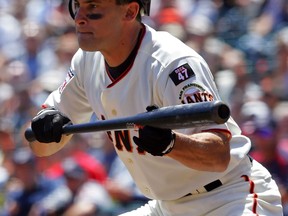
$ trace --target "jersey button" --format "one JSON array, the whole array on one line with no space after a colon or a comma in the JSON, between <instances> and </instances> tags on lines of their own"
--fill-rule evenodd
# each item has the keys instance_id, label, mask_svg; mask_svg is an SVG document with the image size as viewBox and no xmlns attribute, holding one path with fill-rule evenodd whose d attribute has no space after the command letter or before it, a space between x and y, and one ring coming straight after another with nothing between
<instances>
[{"instance_id":1,"label":"jersey button","mask_svg":"<svg viewBox=\"0 0 288 216\"><path fill-rule=\"evenodd\" d=\"M111 112L113 116L116 116L117 114L117 112L114 108Z\"/></svg>"},{"instance_id":2,"label":"jersey button","mask_svg":"<svg viewBox=\"0 0 288 216\"><path fill-rule=\"evenodd\" d=\"M144 190L146 194L150 194L150 189L147 187L145 187Z\"/></svg>"},{"instance_id":3,"label":"jersey button","mask_svg":"<svg viewBox=\"0 0 288 216\"><path fill-rule=\"evenodd\" d=\"M128 158L127 161L129 164L133 164L133 160L130 158Z\"/></svg>"}]
</instances>

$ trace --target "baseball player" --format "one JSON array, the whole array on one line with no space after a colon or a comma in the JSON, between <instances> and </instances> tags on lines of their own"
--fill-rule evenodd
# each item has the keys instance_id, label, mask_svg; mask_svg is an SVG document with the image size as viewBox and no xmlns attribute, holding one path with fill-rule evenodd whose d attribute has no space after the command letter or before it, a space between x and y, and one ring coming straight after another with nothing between
<instances>
[{"instance_id":1,"label":"baseball player","mask_svg":"<svg viewBox=\"0 0 288 216\"><path fill-rule=\"evenodd\" d=\"M150 0L70 0L69 5L71 15L74 20L80 48L72 59L71 67L63 84L49 96L43 105L43 109L32 119L31 126L37 140L29 144L37 156L48 156L60 150L68 141L71 135L62 135L62 126L66 124L75 124L88 122L94 112L99 121L129 116L167 106L217 100L221 100L208 66L203 58L179 40L165 32L158 32L141 22L141 14L149 15ZM116 151L144 195L151 199L145 206L123 215L125 216L228 216L255 215L278 216L282 215L281 197L276 184L267 170L247 155L251 146L250 140L241 134L241 131L231 117L227 123L177 130L163 129L146 126L136 129L107 132L108 136L113 142Z\"/></svg>"}]
</instances>

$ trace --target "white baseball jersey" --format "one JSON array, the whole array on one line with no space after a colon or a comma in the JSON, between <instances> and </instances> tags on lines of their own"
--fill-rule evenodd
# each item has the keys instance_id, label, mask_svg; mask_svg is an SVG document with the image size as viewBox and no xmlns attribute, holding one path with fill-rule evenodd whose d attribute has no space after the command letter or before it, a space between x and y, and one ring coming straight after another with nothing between
<instances>
[{"instance_id":1,"label":"white baseball jersey","mask_svg":"<svg viewBox=\"0 0 288 216\"><path fill-rule=\"evenodd\" d=\"M63 85L49 96L44 105L54 106L68 116L74 124L88 122L93 112L99 120L110 119L129 116L145 112L148 105L156 105L160 107L188 103L200 103L205 101L220 100L212 75L205 61L194 51L176 38L165 32L157 32L146 25L141 39L141 43L134 60L127 71L114 81L105 67L105 60L100 52L86 52L79 49L72 60L71 68ZM161 200L176 200L197 189L218 179L232 178L235 166L245 166L241 161L246 158L251 146L249 139L241 135L241 131L231 117L226 124L219 125L215 124L207 126L178 130L183 133L190 134L207 130L228 130L232 133L231 148L231 159L228 169L224 172L206 172L194 170L185 166L177 161L168 157L156 157L144 152L133 143L133 136L138 136L138 130L129 130L109 132L109 136L113 141L116 151L130 172L137 185L144 195L152 199ZM243 170L239 167L236 171Z\"/></svg>"}]
</instances>

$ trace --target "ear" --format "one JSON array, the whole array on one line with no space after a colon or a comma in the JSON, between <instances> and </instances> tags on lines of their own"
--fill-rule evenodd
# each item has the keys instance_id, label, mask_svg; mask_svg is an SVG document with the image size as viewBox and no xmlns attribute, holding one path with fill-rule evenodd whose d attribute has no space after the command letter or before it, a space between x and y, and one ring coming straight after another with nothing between
<instances>
[{"instance_id":1,"label":"ear","mask_svg":"<svg viewBox=\"0 0 288 216\"><path fill-rule=\"evenodd\" d=\"M125 18L127 20L132 20L136 19L137 16L140 9L140 7L138 3L136 2L132 2L128 4L127 7Z\"/></svg>"}]
</instances>

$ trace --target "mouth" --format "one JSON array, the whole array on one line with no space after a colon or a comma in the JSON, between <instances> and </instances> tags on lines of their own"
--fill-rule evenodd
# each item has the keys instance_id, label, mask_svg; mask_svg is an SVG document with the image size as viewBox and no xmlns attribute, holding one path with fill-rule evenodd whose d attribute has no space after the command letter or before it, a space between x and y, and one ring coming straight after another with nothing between
<instances>
[{"instance_id":1,"label":"mouth","mask_svg":"<svg viewBox=\"0 0 288 216\"><path fill-rule=\"evenodd\" d=\"M85 35L88 34L92 34L92 32L86 31L77 31L77 34L81 34Z\"/></svg>"},{"instance_id":2,"label":"mouth","mask_svg":"<svg viewBox=\"0 0 288 216\"><path fill-rule=\"evenodd\" d=\"M91 36L94 34L92 32L84 31L77 31L78 38L79 37L86 37Z\"/></svg>"}]
</instances>

